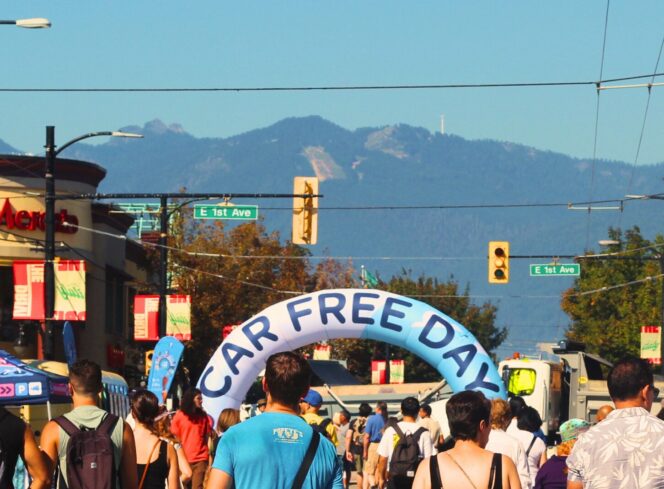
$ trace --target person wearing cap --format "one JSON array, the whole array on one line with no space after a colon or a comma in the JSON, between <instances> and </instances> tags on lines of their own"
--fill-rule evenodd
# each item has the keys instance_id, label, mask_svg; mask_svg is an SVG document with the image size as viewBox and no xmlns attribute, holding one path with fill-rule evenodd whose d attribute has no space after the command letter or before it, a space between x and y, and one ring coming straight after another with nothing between
<instances>
[{"instance_id":1,"label":"person wearing cap","mask_svg":"<svg viewBox=\"0 0 664 489\"><path fill-rule=\"evenodd\" d=\"M590 428L591 424L582 419L574 418L563 423L560 427L560 433L562 442L556 447L556 454L547 460L538 470L535 480L534 489L565 489L567 484L567 473L566 460L574 445L579 436Z\"/></svg>"},{"instance_id":2,"label":"person wearing cap","mask_svg":"<svg viewBox=\"0 0 664 489\"><path fill-rule=\"evenodd\" d=\"M328 439L330 439L335 446L335 448L338 444L336 428L330 418L324 418L318 414L323 402L322 396L317 391L310 389L300 402L300 409L303 419L310 425L318 426L322 433L324 431Z\"/></svg>"},{"instance_id":3,"label":"person wearing cap","mask_svg":"<svg viewBox=\"0 0 664 489\"><path fill-rule=\"evenodd\" d=\"M628 488L652 489L664 487L664 422L650 413L651 408L659 393L659 389L654 386L654 380L650 364L642 359L631 357L616 362L608 375L607 383L610 396L616 408L601 422L592 427L578 439L566 462L569 471L567 489L595 488L599 487L607 489Z\"/></svg>"}]
</instances>

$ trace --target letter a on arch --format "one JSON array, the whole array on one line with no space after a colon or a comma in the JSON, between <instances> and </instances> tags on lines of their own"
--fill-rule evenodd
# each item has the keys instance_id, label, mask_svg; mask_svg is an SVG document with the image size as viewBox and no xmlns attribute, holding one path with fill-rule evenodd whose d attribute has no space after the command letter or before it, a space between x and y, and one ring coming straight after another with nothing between
<instances>
[{"instance_id":1,"label":"letter a on arch","mask_svg":"<svg viewBox=\"0 0 664 489\"><path fill-rule=\"evenodd\" d=\"M296 297L270 306L234 330L224 341L225 348L220 348L213 354L198 384L203 394L205 410L216 419L223 408L239 408L249 388L265 365L268 357L276 352L289 351L324 340L342 338L362 338L386 342L409 350L436 368L447 381L454 392L470 389L483 391L489 398L506 396L505 387L491 358L468 330L450 317L422 302L384 291L361 289L336 289L316 292ZM236 353L231 357L223 353L231 350ZM259 325L246 328L248 324Z\"/></svg>"}]
</instances>

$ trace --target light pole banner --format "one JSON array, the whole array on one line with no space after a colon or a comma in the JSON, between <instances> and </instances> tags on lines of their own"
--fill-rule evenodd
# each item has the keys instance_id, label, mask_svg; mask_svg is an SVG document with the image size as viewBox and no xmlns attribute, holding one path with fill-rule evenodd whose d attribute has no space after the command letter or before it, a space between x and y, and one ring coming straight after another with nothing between
<instances>
[{"instance_id":1,"label":"light pole banner","mask_svg":"<svg viewBox=\"0 0 664 489\"><path fill-rule=\"evenodd\" d=\"M44 320L44 261L14 261L13 265L14 285L14 296L13 319L18 320Z\"/></svg>"},{"instance_id":2,"label":"light pole banner","mask_svg":"<svg viewBox=\"0 0 664 489\"><path fill-rule=\"evenodd\" d=\"M159 339L158 328L159 304L159 295L137 295L134 299L134 341L156 341Z\"/></svg>"},{"instance_id":3,"label":"light pole banner","mask_svg":"<svg viewBox=\"0 0 664 489\"><path fill-rule=\"evenodd\" d=\"M661 365L661 328L658 326L641 326L641 358L647 360L652 364L657 365Z\"/></svg>"},{"instance_id":4,"label":"light pole banner","mask_svg":"<svg viewBox=\"0 0 664 489\"><path fill-rule=\"evenodd\" d=\"M167 298L167 305L166 309L167 313L166 332L166 336L172 336L182 341L191 340L191 295L169 295Z\"/></svg>"},{"instance_id":5,"label":"light pole banner","mask_svg":"<svg viewBox=\"0 0 664 489\"><path fill-rule=\"evenodd\" d=\"M56 262L54 267L55 275L55 296L54 319L62 321L86 321L86 265L84 260L61 260Z\"/></svg>"},{"instance_id":6,"label":"light pole banner","mask_svg":"<svg viewBox=\"0 0 664 489\"><path fill-rule=\"evenodd\" d=\"M490 398L506 398L506 391L502 380L492 359L476 339L463 325L427 304L407 297L379 290L365 289L333 289L320 291L292 298L271 306L249 319L228 335L211 358L197 384L203 395L205 410L215 419L225 407L239 408L249 388L265 365L268 358L273 353L295 350L304 346L338 338L361 338L389 343L407 349L437 369L447 381L453 392L465 390L480 390Z\"/></svg>"}]
</instances>

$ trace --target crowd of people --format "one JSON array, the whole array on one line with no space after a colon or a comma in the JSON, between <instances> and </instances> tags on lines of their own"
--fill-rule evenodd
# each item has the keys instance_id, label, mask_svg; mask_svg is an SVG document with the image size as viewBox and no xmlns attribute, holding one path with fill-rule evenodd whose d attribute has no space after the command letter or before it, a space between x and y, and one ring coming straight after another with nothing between
<instances>
[{"instance_id":1,"label":"crowd of people","mask_svg":"<svg viewBox=\"0 0 664 489\"><path fill-rule=\"evenodd\" d=\"M389 417L386 403L361 404L355 417L345 408L329 419L322 414L323 396L310 386L312 371L307 361L293 352L282 352L268 358L262 385L266 397L257 403L259 414L241 422L238 409L224 409L215 421L203 409L201 392L193 387L184 393L178 412L168 412L153 393L140 389L131 396L131 412L125 421L97 407L101 386L101 367L84 359L69 368L73 410L46 423L38 445L29 425L0 407L0 489L13 489L11 477L19 455L24 460L33 488L108 489L296 488L347 489L354 478L356 489L501 488L505 489L664 488L664 408L658 417L649 413L658 393L649 364L633 357L615 363L606 380L614 406L600 407L593 424L581 419L569 419L559 427L560 442L548 458L541 416L518 397L488 400L481 392L465 391L452 395L445 407L451 437L445 440L429 406L410 396L402 400L399 417Z\"/></svg>"}]
</instances>

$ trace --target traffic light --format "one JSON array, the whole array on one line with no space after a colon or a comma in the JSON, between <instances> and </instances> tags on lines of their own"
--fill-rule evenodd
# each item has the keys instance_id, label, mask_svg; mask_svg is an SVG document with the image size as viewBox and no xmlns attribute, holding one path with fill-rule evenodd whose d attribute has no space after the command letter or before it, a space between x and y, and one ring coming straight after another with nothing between
<instances>
[{"instance_id":1,"label":"traffic light","mask_svg":"<svg viewBox=\"0 0 664 489\"><path fill-rule=\"evenodd\" d=\"M148 376L150 372L151 369L154 350L149 350L145 352L145 375Z\"/></svg>"},{"instance_id":2,"label":"traffic light","mask_svg":"<svg viewBox=\"0 0 664 489\"><path fill-rule=\"evenodd\" d=\"M488 279L489 283L500 283L504 284L509 282L509 242L503 241L489 241L488 268Z\"/></svg>"},{"instance_id":3,"label":"traffic light","mask_svg":"<svg viewBox=\"0 0 664 489\"><path fill-rule=\"evenodd\" d=\"M292 235L292 242L295 244L301 244L312 245L317 243L318 197L309 197L294 197L293 204ZM318 195L319 182L317 177L295 177L293 194L305 194Z\"/></svg>"}]
</instances>

